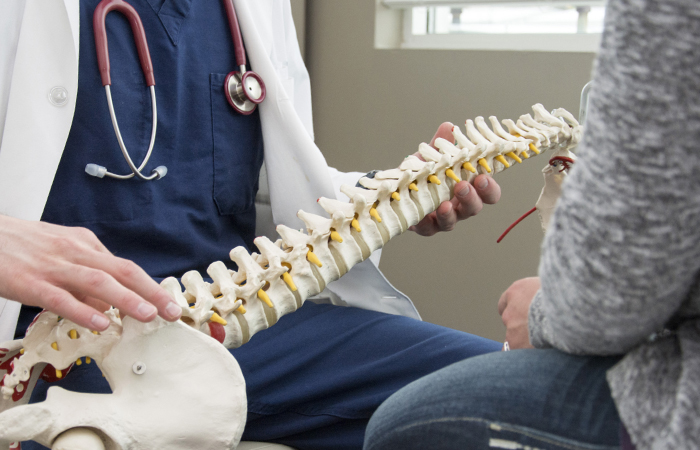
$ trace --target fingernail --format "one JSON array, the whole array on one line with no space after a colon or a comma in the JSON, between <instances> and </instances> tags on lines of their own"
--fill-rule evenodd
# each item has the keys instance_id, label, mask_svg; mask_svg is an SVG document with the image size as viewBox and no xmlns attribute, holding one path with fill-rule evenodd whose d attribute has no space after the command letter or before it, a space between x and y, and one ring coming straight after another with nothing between
<instances>
[{"instance_id":1,"label":"fingernail","mask_svg":"<svg viewBox=\"0 0 700 450\"><path fill-rule=\"evenodd\" d=\"M142 303L137 307L137 312L140 318L145 319L150 317L154 314L157 313L157 309L152 304L146 303Z\"/></svg>"},{"instance_id":2,"label":"fingernail","mask_svg":"<svg viewBox=\"0 0 700 450\"><path fill-rule=\"evenodd\" d=\"M99 314L94 314L91 319L91 322L95 330L99 331L102 330L106 329L109 325L109 320L105 317Z\"/></svg>"},{"instance_id":3,"label":"fingernail","mask_svg":"<svg viewBox=\"0 0 700 450\"><path fill-rule=\"evenodd\" d=\"M165 310L168 316L174 319L180 317L182 313L182 308L176 304L174 303L169 303Z\"/></svg>"},{"instance_id":4,"label":"fingernail","mask_svg":"<svg viewBox=\"0 0 700 450\"><path fill-rule=\"evenodd\" d=\"M468 195L470 188L469 190L469 185L470 184L466 183L463 188L458 191L457 194L458 195L462 197L466 197Z\"/></svg>"},{"instance_id":5,"label":"fingernail","mask_svg":"<svg viewBox=\"0 0 700 450\"><path fill-rule=\"evenodd\" d=\"M477 187L480 189L485 189L488 185L489 184L488 177L482 177L482 179L478 182Z\"/></svg>"}]
</instances>

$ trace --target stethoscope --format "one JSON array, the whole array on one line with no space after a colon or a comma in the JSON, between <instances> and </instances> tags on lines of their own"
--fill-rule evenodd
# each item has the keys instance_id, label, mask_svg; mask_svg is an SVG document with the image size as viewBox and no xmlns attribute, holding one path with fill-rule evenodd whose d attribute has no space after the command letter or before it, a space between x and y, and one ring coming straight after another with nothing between
<instances>
[{"instance_id":1,"label":"stethoscope","mask_svg":"<svg viewBox=\"0 0 700 450\"><path fill-rule=\"evenodd\" d=\"M88 164L85 169L86 173L99 178L108 177L124 180L136 176L144 180L158 180L167 174L167 167L159 166L152 170L151 175L144 175L142 171L150 158L155 141L157 122L157 112L153 69L144 28L137 11L124 0L102 0L95 9L93 16L93 24L97 57L102 83L105 88L110 115L116 136L123 155L132 172L127 175L120 175L110 172L103 166ZM141 164L137 167L129 155L121 135L115 113L110 88L111 84L109 54L105 22L107 14L113 10L120 11L129 21L136 45L141 67L150 93L152 109L152 129L148 150ZM253 71L246 71L246 56L242 38L234 6L232 0L223 0L233 39L236 60L239 64L239 71L231 71L225 79L224 88L227 101L237 112L246 115L251 114L259 103L263 101L266 95L265 85L261 77Z\"/></svg>"}]
</instances>

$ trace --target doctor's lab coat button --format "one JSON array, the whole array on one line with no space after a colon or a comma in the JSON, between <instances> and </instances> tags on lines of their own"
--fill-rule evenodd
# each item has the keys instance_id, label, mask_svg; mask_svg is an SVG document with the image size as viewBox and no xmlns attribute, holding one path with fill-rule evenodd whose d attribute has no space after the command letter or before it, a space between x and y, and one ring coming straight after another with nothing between
<instances>
[{"instance_id":1,"label":"doctor's lab coat button","mask_svg":"<svg viewBox=\"0 0 700 450\"><path fill-rule=\"evenodd\" d=\"M49 100L53 105L58 107L65 106L68 102L68 92L64 87L58 86L51 89L48 96Z\"/></svg>"}]
</instances>

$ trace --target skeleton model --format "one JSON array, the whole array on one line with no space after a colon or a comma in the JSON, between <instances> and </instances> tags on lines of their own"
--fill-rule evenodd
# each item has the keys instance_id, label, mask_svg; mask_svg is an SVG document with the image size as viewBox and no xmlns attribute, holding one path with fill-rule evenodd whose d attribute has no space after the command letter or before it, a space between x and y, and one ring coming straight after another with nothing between
<instances>
[{"instance_id":1,"label":"skeleton model","mask_svg":"<svg viewBox=\"0 0 700 450\"><path fill-rule=\"evenodd\" d=\"M421 143L418 156L408 156L397 169L375 172L360 179L357 186L343 186L340 190L352 200L348 203L322 197L317 201L330 217L323 217L301 211L297 215L306 225L307 233L279 225L277 229L282 239L274 242L263 236L254 240L259 252L250 254L240 246L229 252L239 271L229 270L222 261L212 262L207 271L214 283L205 282L201 274L193 270L182 277L185 292L176 278L165 279L161 284L183 308L182 320L170 324L159 318L145 325L128 317L122 319L114 308L107 313L111 322L108 329L98 334L48 312L38 315L24 340L0 344L0 374L7 373L0 384L4 398L0 404L0 450L19 447L18 441L33 440L55 449L90 450L193 449L235 449L240 439L246 419L245 383L238 364L226 349L246 344L254 334L275 324L281 316L297 310L307 298L316 294L396 236L408 229L453 196L454 185L463 179L471 180L479 173L497 173L543 151L554 149L560 157L578 144L582 129L572 115L561 108L550 113L539 104L533 106L534 115L522 115L518 121L504 120L505 130L495 117L490 117L491 128L482 117L466 121L466 135L457 127L453 128L454 142L437 138L436 149ZM46 402L25 405L38 378L54 379L63 377L73 364L90 363L92 359L98 364L114 393L101 395L70 392L58 387L50 388Z\"/></svg>"}]
</instances>

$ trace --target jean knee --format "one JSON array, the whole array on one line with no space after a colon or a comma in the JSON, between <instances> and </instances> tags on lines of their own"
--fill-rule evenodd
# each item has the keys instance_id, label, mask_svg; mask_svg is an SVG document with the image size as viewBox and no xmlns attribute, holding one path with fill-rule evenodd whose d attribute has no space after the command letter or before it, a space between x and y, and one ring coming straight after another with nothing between
<instances>
[{"instance_id":1,"label":"jean knee","mask_svg":"<svg viewBox=\"0 0 700 450\"><path fill-rule=\"evenodd\" d=\"M479 417L457 416L425 418L402 424L395 423L395 429L384 426L376 426L371 420L365 438L364 450L407 450L500 449L546 450L619 450L619 444L596 444L549 433L537 429L492 421Z\"/></svg>"},{"instance_id":2,"label":"jean knee","mask_svg":"<svg viewBox=\"0 0 700 450\"><path fill-rule=\"evenodd\" d=\"M370 420L365 437L364 450L422 450L426 449L437 450L449 450L457 448L471 449L484 448L489 441L489 422L481 418L465 417L424 417L406 421L402 421L397 419L389 420L382 414Z\"/></svg>"}]
</instances>

